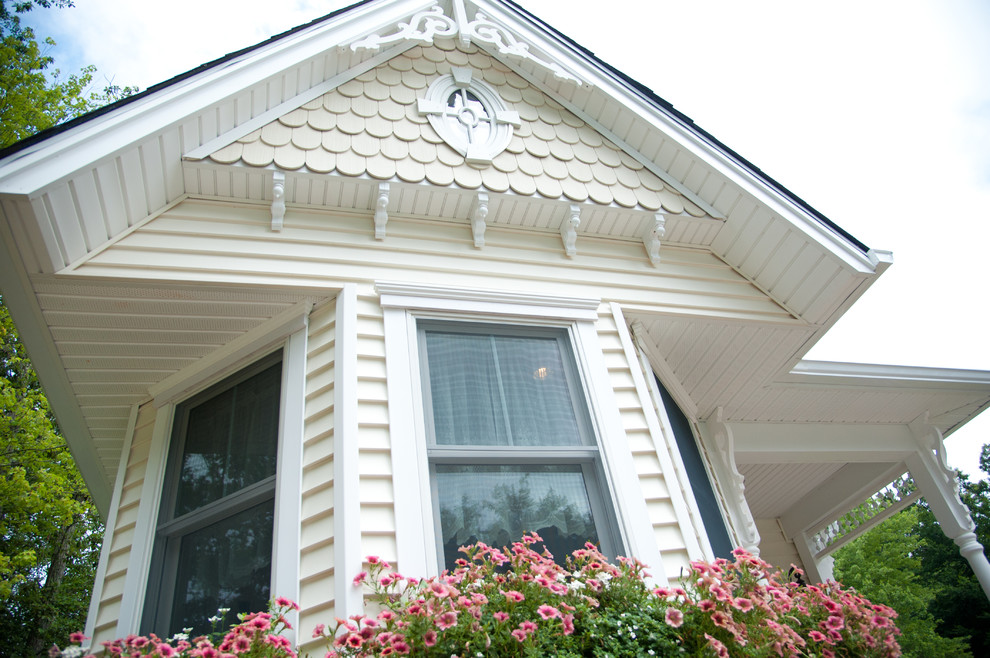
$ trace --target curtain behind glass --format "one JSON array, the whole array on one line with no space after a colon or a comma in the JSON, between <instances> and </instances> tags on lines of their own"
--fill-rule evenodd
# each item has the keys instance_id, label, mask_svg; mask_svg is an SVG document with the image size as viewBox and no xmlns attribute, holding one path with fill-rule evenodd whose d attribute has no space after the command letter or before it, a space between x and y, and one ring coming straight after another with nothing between
<instances>
[{"instance_id":1,"label":"curtain behind glass","mask_svg":"<svg viewBox=\"0 0 990 658\"><path fill-rule=\"evenodd\" d=\"M550 337L497 336L425 331L435 440L438 445L518 446L554 446L581 445L583 441L576 415L558 339Z\"/></svg>"}]
</instances>

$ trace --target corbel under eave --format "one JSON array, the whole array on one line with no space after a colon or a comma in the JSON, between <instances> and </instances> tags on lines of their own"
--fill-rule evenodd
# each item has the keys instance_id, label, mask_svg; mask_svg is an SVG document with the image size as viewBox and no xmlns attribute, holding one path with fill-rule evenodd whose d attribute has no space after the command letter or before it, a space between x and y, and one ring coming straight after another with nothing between
<instances>
[{"instance_id":1,"label":"corbel under eave","mask_svg":"<svg viewBox=\"0 0 990 658\"><path fill-rule=\"evenodd\" d=\"M577 230L581 222L581 206L575 204L571 204L568 209L568 213L561 225L560 232L565 253L568 258L573 258L577 252L576 244L577 236Z\"/></svg>"},{"instance_id":2,"label":"corbel under eave","mask_svg":"<svg viewBox=\"0 0 990 658\"><path fill-rule=\"evenodd\" d=\"M474 201L471 213L471 224L475 248L480 249L484 247L485 243L486 220L488 213L488 208L489 198L487 193L478 193Z\"/></svg>"},{"instance_id":3,"label":"corbel under eave","mask_svg":"<svg viewBox=\"0 0 990 658\"><path fill-rule=\"evenodd\" d=\"M666 232L665 224L667 218L662 214L657 213L654 217L643 234L642 239L651 263L655 267L659 266L660 262L660 252L661 242Z\"/></svg>"},{"instance_id":4,"label":"corbel under eave","mask_svg":"<svg viewBox=\"0 0 990 658\"><path fill-rule=\"evenodd\" d=\"M283 227L284 216L286 211L285 196L285 173L281 171L276 170L273 175L273 184L272 191L273 201L271 207L271 230L274 232L280 232Z\"/></svg>"},{"instance_id":5,"label":"corbel under eave","mask_svg":"<svg viewBox=\"0 0 990 658\"><path fill-rule=\"evenodd\" d=\"M379 183L376 196L375 203L374 223L375 227L375 240L384 240L386 235L386 227L388 220L388 214L387 209L389 201L390 191L390 187L388 183Z\"/></svg>"}]
</instances>

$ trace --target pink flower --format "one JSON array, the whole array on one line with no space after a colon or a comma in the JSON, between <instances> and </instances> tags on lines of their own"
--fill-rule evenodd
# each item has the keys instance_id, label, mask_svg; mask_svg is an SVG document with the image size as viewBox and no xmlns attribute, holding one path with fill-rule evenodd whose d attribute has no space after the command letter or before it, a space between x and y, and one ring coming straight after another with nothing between
<instances>
[{"instance_id":1,"label":"pink flower","mask_svg":"<svg viewBox=\"0 0 990 658\"><path fill-rule=\"evenodd\" d=\"M826 638L824 634L819 631L815 630L811 630L809 633L809 638L816 642L823 642Z\"/></svg>"},{"instance_id":2,"label":"pink flower","mask_svg":"<svg viewBox=\"0 0 990 658\"><path fill-rule=\"evenodd\" d=\"M360 587L363 583L364 579L369 575L365 571L361 571L354 577L352 582L355 587Z\"/></svg>"},{"instance_id":3,"label":"pink flower","mask_svg":"<svg viewBox=\"0 0 990 658\"><path fill-rule=\"evenodd\" d=\"M347 636L346 641L347 645L353 648L360 648L364 641L359 635L352 633Z\"/></svg>"},{"instance_id":4,"label":"pink flower","mask_svg":"<svg viewBox=\"0 0 990 658\"><path fill-rule=\"evenodd\" d=\"M508 590L503 593L506 598L515 602L520 602L526 599L523 594L514 590Z\"/></svg>"},{"instance_id":5,"label":"pink flower","mask_svg":"<svg viewBox=\"0 0 990 658\"><path fill-rule=\"evenodd\" d=\"M731 619L725 612L717 611L712 614L711 618L713 623L717 626L725 628L729 625Z\"/></svg>"},{"instance_id":6,"label":"pink flower","mask_svg":"<svg viewBox=\"0 0 990 658\"><path fill-rule=\"evenodd\" d=\"M157 654L163 658L170 658L176 655L175 649L169 645L164 643L160 643L156 648Z\"/></svg>"},{"instance_id":7,"label":"pink flower","mask_svg":"<svg viewBox=\"0 0 990 658\"><path fill-rule=\"evenodd\" d=\"M275 600L275 604L279 607L285 607L290 608L294 610L299 610L300 608L298 604L291 600L285 597L277 597Z\"/></svg>"},{"instance_id":8,"label":"pink flower","mask_svg":"<svg viewBox=\"0 0 990 658\"><path fill-rule=\"evenodd\" d=\"M562 625L565 636L573 633L575 629L573 622L574 614L567 614L562 617Z\"/></svg>"},{"instance_id":9,"label":"pink flower","mask_svg":"<svg viewBox=\"0 0 990 658\"><path fill-rule=\"evenodd\" d=\"M710 612L716 608L716 603L709 599L703 599L698 604L700 609L704 612Z\"/></svg>"},{"instance_id":10,"label":"pink flower","mask_svg":"<svg viewBox=\"0 0 990 658\"><path fill-rule=\"evenodd\" d=\"M437 582L432 582L429 586L429 591L433 594L438 598L444 598L448 596L449 592L447 588L444 584Z\"/></svg>"},{"instance_id":11,"label":"pink flower","mask_svg":"<svg viewBox=\"0 0 990 658\"><path fill-rule=\"evenodd\" d=\"M532 621L527 620L520 623L519 626L520 629L528 633L535 632L538 628L536 623Z\"/></svg>"},{"instance_id":12,"label":"pink flower","mask_svg":"<svg viewBox=\"0 0 990 658\"><path fill-rule=\"evenodd\" d=\"M73 632L69 638L70 642L78 644L82 644L86 640L90 638L81 632Z\"/></svg>"},{"instance_id":13,"label":"pink flower","mask_svg":"<svg viewBox=\"0 0 990 658\"><path fill-rule=\"evenodd\" d=\"M506 612L498 611L493 613L494 619L499 622L503 622L503 623L509 619L509 616Z\"/></svg>"},{"instance_id":14,"label":"pink flower","mask_svg":"<svg viewBox=\"0 0 990 658\"><path fill-rule=\"evenodd\" d=\"M540 616L545 620L556 618L562 616L558 609L549 605L545 604L540 606L537 611Z\"/></svg>"},{"instance_id":15,"label":"pink flower","mask_svg":"<svg viewBox=\"0 0 990 658\"><path fill-rule=\"evenodd\" d=\"M233 648L236 653L240 653L248 651L250 648L250 639L244 636L238 636L233 643Z\"/></svg>"},{"instance_id":16,"label":"pink flower","mask_svg":"<svg viewBox=\"0 0 990 658\"><path fill-rule=\"evenodd\" d=\"M712 636L706 633L705 636L708 641L709 646L714 650L719 658L729 658L729 654L727 648L718 640Z\"/></svg>"},{"instance_id":17,"label":"pink flower","mask_svg":"<svg viewBox=\"0 0 990 658\"><path fill-rule=\"evenodd\" d=\"M753 608L753 604L751 600L745 597L741 597L735 599L732 604L735 608L743 612L747 612Z\"/></svg>"},{"instance_id":18,"label":"pink flower","mask_svg":"<svg viewBox=\"0 0 990 658\"><path fill-rule=\"evenodd\" d=\"M517 641L521 643L525 641L527 637L527 633L519 629L516 629L511 632L511 634Z\"/></svg>"},{"instance_id":19,"label":"pink flower","mask_svg":"<svg viewBox=\"0 0 990 658\"><path fill-rule=\"evenodd\" d=\"M835 630L841 630L844 626L844 622L842 617L837 615L830 615L826 621L825 624L828 629Z\"/></svg>"},{"instance_id":20,"label":"pink flower","mask_svg":"<svg viewBox=\"0 0 990 658\"><path fill-rule=\"evenodd\" d=\"M381 610L377 616L378 620L386 623L391 620L395 618L395 613L390 610Z\"/></svg>"},{"instance_id":21,"label":"pink flower","mask_svg":"<svg viewBox=\"0 0 990 658\"><path fill-rule=\"evenodd\" d=\"M683 623L683 613L679 610L675 608L667 608L665 615L665 622L670 626L674 628L680 627Z\"/></svg>"},{"instance_id":22,"label":"pink flower","mask_svg":"<svg viewBox=\"0 0 990 658\"><path fill-rule=\"evenodd\" d=\"M314 629L312 637L317 638L323 636L325 629L325 624L318 624Z\"/></svg>"},{"instance_id":23,"label":"pink flower","mask_svg":"<svg viewBox=\"0 0 990 658\"><path fill-rule=\"evenodd\" d=\"M449 611L440 615L435 622L437 627L443 630L457 625L457 611Z\"/></svg>"},{"instance_id":24,"label":"pink flower","mask_svg":"<svg viewBox=\"0 0 990 658\"><path fill-rule=\"evenodd\" d=\"M885 628L890 625L890 621L885 617L879 615L875 615L872 619L871 624L873 627L880 628Z\"/></svg>"},{"instance_id":25,"label":"pink flower","mask_svg":"<svg viewBox=\"0 0 990 658\"><path fill-rule=\"evenodd\" d=\"M430 630L425 633L423 637L423 641L425 646L430 647L435 646L437 639L437 634L434 630Z\"/></svg>"}]
</instances>

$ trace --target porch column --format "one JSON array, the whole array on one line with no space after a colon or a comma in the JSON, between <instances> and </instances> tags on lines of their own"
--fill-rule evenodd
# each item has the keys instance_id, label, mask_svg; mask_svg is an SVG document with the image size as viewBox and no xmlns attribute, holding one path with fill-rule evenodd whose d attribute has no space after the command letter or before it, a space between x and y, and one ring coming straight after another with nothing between
<instances>
[{"instance_id":1,"label":"porch column","mask_svg":"<svg viewBox=\"0 0 990 658\"><path fill-rule=\"evenodd\" d=\"M814 543L813 534L803 530L798 536L793 537L794 544L802 563L806 577L806 581L810 584L825 582L835 579L833 570L834 560L830 555L816 558L817 549Z\"/></svg>"},{"instance_id":2,"label":"porch column","mask_svg":"<svg viewBox=\"0 0 990 658\"><path fill-rule=\"evenodd\" d=\"M943 439L940 430L927 422L927 414L911 424L912 431L919 444L919 450L906 460L911 476L928 503L943 532L959 546L961 555L966 559L974 572L986 596L990 601L990 565L975 534L975 525L972 520L969 511L958 496L958 484L954 472L946 464Z\"/></svg>"}]
</instances>

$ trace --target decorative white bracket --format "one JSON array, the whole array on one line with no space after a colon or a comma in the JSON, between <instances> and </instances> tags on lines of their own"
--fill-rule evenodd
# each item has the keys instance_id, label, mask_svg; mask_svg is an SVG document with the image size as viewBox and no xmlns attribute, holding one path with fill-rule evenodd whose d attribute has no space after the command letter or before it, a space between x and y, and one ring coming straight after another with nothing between
<instances>
[{"instance_id":1,"label":"decorative white bracket","mask_svg":"<svg viewBox=\"0 0 990 658\"><path fill-rule=\"evenodd\" d=\"M723 408L719 406L706 423L714 440L718 459L719 481L720 487L726 487L729 491L723 498L726 504L739 540L743 548L755 555L759 554L760 535L745 496L744 476L738 471L734 453L734 441L731 429L723 420Z\"/></svg>"},{"instance_id":2,"label":"decorative white bracket","mask_svg":"<svg viewBox=\"0 0 990 658\"><path fill-rule=\"evenodd\" d=\"M990 565L978 540L970 511L960 499L958 481L955 473L947 464L943 437L941 432L930 420L930 415L928 410L908 425L920 450L907 458L906 463L912 477L936 518L943 533L954 541L974 572L986 596L990 600Z\"/></svg>"},{"instance_id":3,"label":"decorative white bracket","mask_svg":"<svg viewBox=\"0 0 990 658\"><path fill-rule=\"evenodd\" d=\"M273 175L273 188L272 186L273 201L271 207L271 230L274 232L280 232L283 227L283 222L286 209L285 198L285 173L280 171L275 171Z\"/></svg>"},{"instance_id":4,"label":"decorative white bracket","mask_svg":"<svg viewBox=\"0 0 990 658\"><path fill-rule=\"evenodd\" d=\"M473 20L469 20L463 0L453 0L454 19L447 16L439 5L433 5L428 9L414 14L408 22L399 23L395 32L387 35L373 34L350 45L351 50L356 52L363 49L376 51L385 45L405 40L425 45L432 45L435 37L457 37L461 45L465 47L471 44L494 46L499 54L510 58L528 61L550 72L558 79L572 83L587 84L555 62L542 59L530 52L528 44L519 40L507 29L480 12L476 12Z\"/></svg>"},{"instance_id":5,"label":"decorative white bracket","mask_svg":"<svg viewBox=\"0 0 990 658\"><path fill-rule=\"evenodd\" d=\"M560 231L566 256L573 259L577 252L576 244L577 236L577 229L580 225L580 221L581 206L572 203L569 207L568 215L564 220L561 225Z\"/></svg>"},{"instance_id":6,"label":"decorative white bracket","mask_svg":"<svg viewBox=\"0 0 990 658\"><path fill-rule=\"evenodd\" d=\"M643 242L650 260L651 264L655 267L660 264L660 252L661 240L665 236L666 230L665 226L666 220L665 216L661 214L656 214L654 218L643 235Z\"/></svg>"},{"instance_id":7,"label":"decorative white bracket","mask_svg":"<svg viewBox=\"0 0 990 658\"><path fill-rule=\"evenodd\" d=\"M384 240L386 235L386 226L388 219L387 207L389 202L390 188L389 183L379 183L375 206L374 222L375 224L375 240Z\"/></svg>"},{"instance_id":8,"label":"decorative white bracket","mask_svg":"<svg viewBox=\"0 0 990 658\"><path fill-rule=\"evenodd\" d=\"M489 198L487 193L478 193L475 199L471 213L471 224L475 248L480 249L484 247L485 243L486 220L489 208L488 209Z\"/></svg>"}]
</instances>

